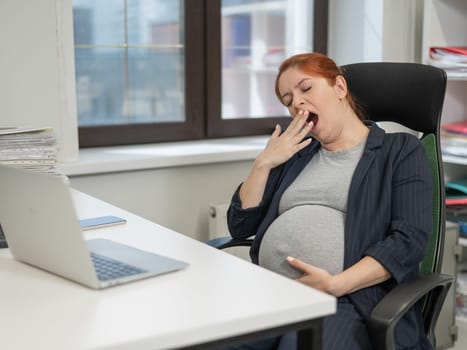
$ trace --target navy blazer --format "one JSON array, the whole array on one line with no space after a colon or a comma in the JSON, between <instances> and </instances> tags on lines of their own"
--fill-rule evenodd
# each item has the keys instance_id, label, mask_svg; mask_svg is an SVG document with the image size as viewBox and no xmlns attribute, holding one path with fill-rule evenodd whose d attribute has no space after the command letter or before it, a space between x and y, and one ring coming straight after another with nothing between
<instances>
[{"instance_id":1,"label":"navy blazer","mask_svg":"<svg viewBox=\"0 0 467 350\"><path fill-rule=\"evenodd\" d=\"M349 191L345 227L344 269L347 269L365 256L371 256L381 263L391 274L392 278L385 282L352 293L347 296L364 318L368 317L375 306L395 285L418 275L420 263L424 256L428 240L432 230L432 180L430 168L423 148L420 142L415 136L405 133L387 133L373 122L367 121L370 130L363 154L354 172ZM239 194L239 187L233 196L228 213L228 225L233 238L245 238L255 235L250 254L252 261L258 264L258 254L263 236L270 224L277 218L279 202L284 192L321 147L315 139L310 145L293 156L290 160L271 171L261 203L257 207L242 209ZM417 342L426 343L420 313L412 309L401 320L396 327L396 340L400 346L405 347Z\"/></svg>"}]
</instances>

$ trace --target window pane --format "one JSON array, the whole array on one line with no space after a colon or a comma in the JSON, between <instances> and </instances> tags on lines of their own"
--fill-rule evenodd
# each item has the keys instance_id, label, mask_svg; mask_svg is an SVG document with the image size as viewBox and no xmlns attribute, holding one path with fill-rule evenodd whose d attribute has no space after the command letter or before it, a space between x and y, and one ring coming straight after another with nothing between
<instances>
[{"instance_id":1,"label":"window pane","mask_svg":"<svg viewBox=\"0 0 467 350\"><path fill-rule=\"evenodd\" d=\"M175 46L182 45L182 36L180 23L183 23L183 1L171 0L127 0L128 13L127 17L128 29L128 41L129 45L163 45Z\"/></svg>"},{"instance_id":2,"label":"window pane","mask_svg":"<svg viewBox=\"0 0 467 350\"><path fill-rule=\"evenodd\" d=\"M123 51L116 49L103 49L96 48L92 49L75 49L75 65L78 119L80 125L97 125L120 124L126 122L124 110L125 80L125 60Z\"/></svg>"},{"instance_id":3,"label":"window pane","mask_svg":"<svg viewBox=\"0 0 467 350\"><path fill-rule=\"evenodd\" d=\"M305 0L277 0L273 1L245 0L222 0L222 119L229 119L250 117L255 118L281 116L287 115L286 109L278 102L274 92L274 83L278 66L286 57L299 52L311 51L313 46L312 35L313 1Z\"/></svg>"},{"instance_id":4,"label":"window pane","mask_svg":"<svg viewBox=\"0 0 467 350\"><path fill-rule=\"evenodd\" d=\"M185 101L182 93L185 89L184 84L183 57L183 53L178 49L130 49L128 61L129 71L129 82L128 109L129 121L132 123L165 122L179 122L184 121Z\"/></svg>"},{"instance_id":5,"label":"window pane","mask_svg":"<svg viewBox=\"0 0 467 350\"><path fill-rule=\"evenodd\" d=\"M125 41L125 23L124 0L73 0L74 41L76 45L122 45Z\"/></svg>"},{"instance_id":6,"label":"window pane","mask_svg":"<svg viewBox=\"0 0 467 350\"><path fill-rule=\"evenodd\" d=\"M145 123L180 122L185 121L185 78L184 63L185 57L183 15L185 1L167 0L73 0L73 7L75 42L75 59L78 105L78 122L79 126Z\"/></svg>"}]
</instances>

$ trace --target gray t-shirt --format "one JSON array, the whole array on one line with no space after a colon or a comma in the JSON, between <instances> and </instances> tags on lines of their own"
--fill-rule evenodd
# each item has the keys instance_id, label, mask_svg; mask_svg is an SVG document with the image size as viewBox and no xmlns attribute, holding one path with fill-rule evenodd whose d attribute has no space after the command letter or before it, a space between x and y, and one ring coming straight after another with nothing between
<instances>
[{"instance_id":1,"label":"gray t-shirt","mask_svg":"<svg viewBox=\"0 0 467 350\"><path fill-rule=\"evenodd\" d=\"M332 274L340 273L343 269L344 243L344 230L348 193L353 173L362 154L366 139L353 148L332 152L322 148L319 151L284 193L279 203L279 215L267 230L262 240L259 252L259 264L266 268L292 278L298 278L303 274L291 267L286 260L287 256L291 256L326 270Z\"/></svg>"}]
</instances>

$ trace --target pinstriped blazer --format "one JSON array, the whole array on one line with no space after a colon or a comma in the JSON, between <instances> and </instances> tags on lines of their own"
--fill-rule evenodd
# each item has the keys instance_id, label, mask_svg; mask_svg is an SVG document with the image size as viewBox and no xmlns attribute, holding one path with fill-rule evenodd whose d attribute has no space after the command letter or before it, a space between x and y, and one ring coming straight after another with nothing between
<instances>
[{"instance_id":1,"label":"pinstriped blazer","mask_svg":"<svg viewBox=\"0 0 467 350\"><path fill-rule=\"evenodd\" d=\"M344 236L344 270L366 256L371 256L381 263L391 274L392 278L380 284L357 291L348 296L363 318L367 317L381 298L396 285L417 275L419 271L419 264L423 258L432 226L432 182L431 173L423 147L415 136L405 133L387 133L371 121L367 121L370 130L363 154L354 172L349 191ZM234 238L244 238L256 235L249 253L253 262L258 264L258 254L264 233L278 215L279 202L282 195L320 148L318 141L313 141L309 146L296 154L290 160L271 171L261 203L255 208L242 209L239 194L239 187L233 196L228 213L228 223L231 234ZM396 340L403 346L424 337L420 314L413 309L396 325Z\"/></svg>"}]
</instances>

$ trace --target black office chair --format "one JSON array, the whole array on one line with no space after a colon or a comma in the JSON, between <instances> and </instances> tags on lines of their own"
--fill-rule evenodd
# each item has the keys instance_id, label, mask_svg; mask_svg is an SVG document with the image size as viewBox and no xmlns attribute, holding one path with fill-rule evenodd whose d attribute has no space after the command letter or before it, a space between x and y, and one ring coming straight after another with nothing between
<instances>
[{"instance_id":1,"label":"black office chair","mask_svg":"<svg viewBox=\"0 0 467 350\"><path fill-rule=\"evenodd\" d=\"M368 322L370 333L376 349L395 349L394 336L394 327L407 310L418 302L424 302L423 312L425 331L432 345L436 348L434 328L444 301L454 277L440 274L441 269L445 229L445 210L444 179L440 148L440 121L446 86L446 75L443 70L430 66L413 63L395 63L379 62L377 63L360 63L347 65L342 67L349 89L366 112L367 118L377 122L395 122L419 133L430 163L433 177L433 231L425 257L420 267L420 277L416 280L401 284L394 289L375 307ZM246 246L251 245L252 240L239 240L228 237L222 237L207 242L212 246L221 249L237 246Z\"/></svg>"}]
</instances>

